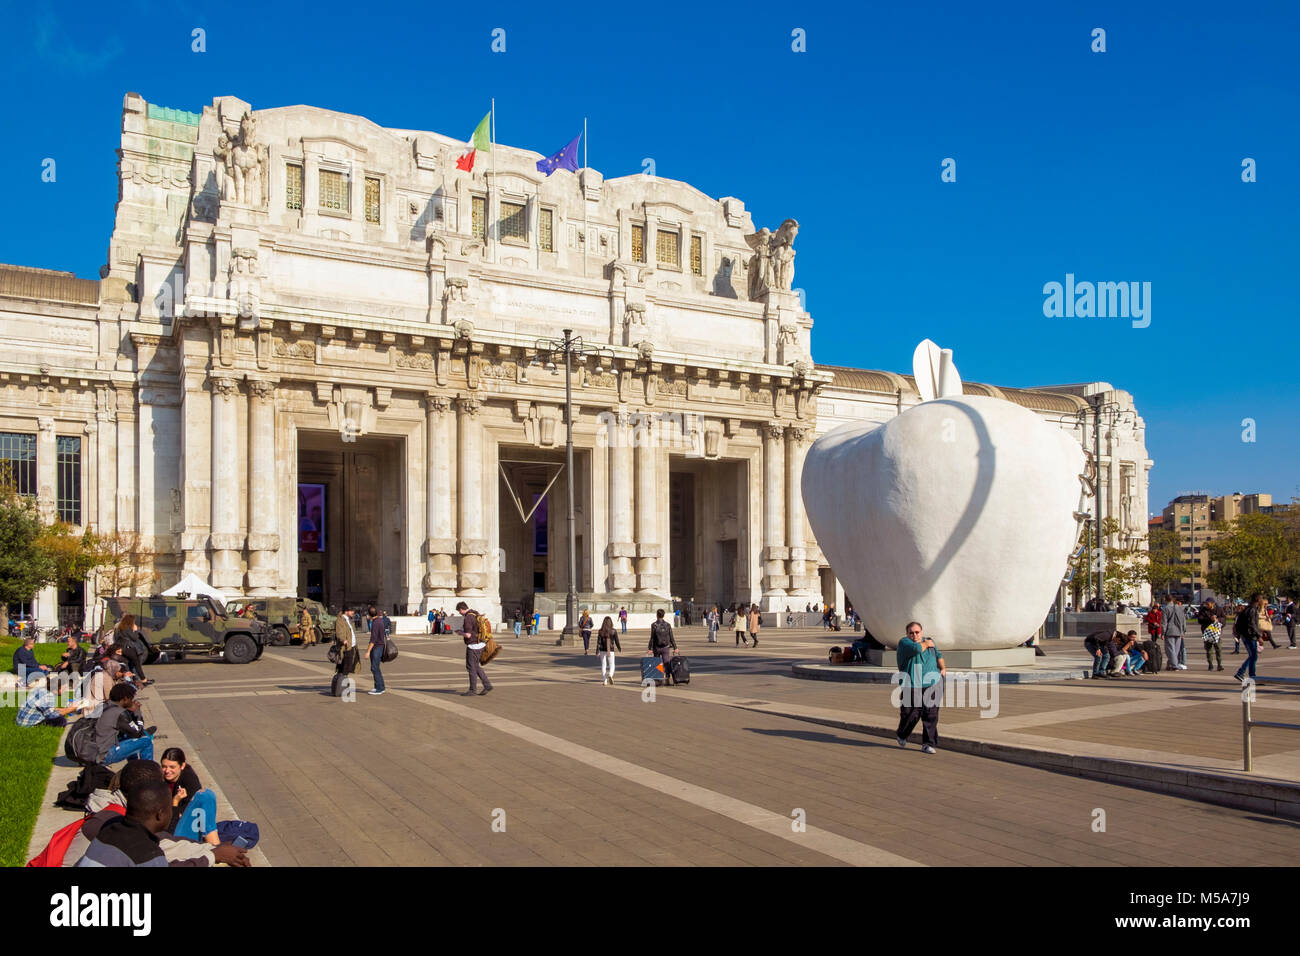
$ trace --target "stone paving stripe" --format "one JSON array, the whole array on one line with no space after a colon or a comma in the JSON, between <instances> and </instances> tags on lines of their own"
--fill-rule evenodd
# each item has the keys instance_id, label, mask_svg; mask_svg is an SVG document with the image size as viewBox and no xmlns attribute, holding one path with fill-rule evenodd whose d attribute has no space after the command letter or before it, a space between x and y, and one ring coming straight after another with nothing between
<instances>
[{"instance_id":1,"label":"stone paving stripe","mask_svg":"<svg viewBox=\"0 0 1300 956\"><path fill-rule=\"evenodd\" d=\"M810 825L803 833L794 833L790 817L687 782L540 731L509 719L410 691L395 690L390 692L410 701L443 710L460 718L474 721L568 758L717 814L851 865L876 867L921 866L915 861ZM321 675L331 674L328 669L290 658L284 661Z\"/></svg>"}]
</instances>

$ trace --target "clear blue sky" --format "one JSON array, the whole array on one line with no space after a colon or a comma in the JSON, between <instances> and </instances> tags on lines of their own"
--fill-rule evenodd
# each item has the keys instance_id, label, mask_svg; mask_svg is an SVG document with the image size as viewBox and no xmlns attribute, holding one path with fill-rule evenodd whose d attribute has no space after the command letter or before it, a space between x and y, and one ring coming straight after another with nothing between
<instances>
[{"instance_id":1,"label":"clear blue sky","mask_svg":"<svg viewBox=\"0 0 1300 956\"><path fill-rule=\"evenodd\" d=\"M800 220L796 280L815 319L814 356L824 362L907 371L915 342L926 336L953 350L964 378L1012 386L1104 379L1133 393L1147 424L1153 509L1184 490L1300 495L1297 317L1300 267L1300 6L1294 3L896 3L850 10L788 3L417 4L398 17L387 6L318 2L312 8L126 0L113 4L0 2L0 75L8 95L0 178L7 228L0 230L0 261L64 269L92 278L104 262L112 223L122 95L135 90L151 102L198 111L216 95L235 94L261 108L303 103L365 115L380 124L467 136L495 96L498 140L545 152L560 148L589 117L591 164L609 176L639 172L649 156L662 176L686 180L711 196L740 196L760 226ZM1123 318L1044 318L1042 287L1069 272L1080 280L1151 282L1151 325L1140 330ZM207 53L190 52L194 27L206 29ZM57 159L57 182L40 181L44 157ZM956 159L957 182L940 182L940 162ZM491 31L506 30L506 53L490 52ZM1245 157L1257 161L1257 183L1240 180ZM790 49L795 28L806 30L807 53ZM1106 30L1106 53L1090 51L1096 27ZM1256 421L1257 442L1241 441L1245 418ZM1257 356L1243 372L1243 348Z\"/></svg>"}]
</instances>

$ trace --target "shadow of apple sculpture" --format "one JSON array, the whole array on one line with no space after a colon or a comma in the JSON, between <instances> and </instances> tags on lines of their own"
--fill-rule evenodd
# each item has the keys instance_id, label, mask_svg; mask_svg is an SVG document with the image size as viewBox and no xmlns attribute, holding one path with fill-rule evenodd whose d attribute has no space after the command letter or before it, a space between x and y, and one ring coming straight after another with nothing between
<instances>
[{"instance_id":1,"label":"shadow of apple sculpture","mask_svg":"<svg viewBox=\"0 0 1300 956\"><path fill-rule=\"evenodd\" d=\"M917 347L913 366L922 402L885 423L847 424L820 437L807 452L802 475L802 495L818 544L874 637L896 648L909 621L919 621L941 649L981 650L1015 647L1036 633L1054 599L1079 535L1076 518L1084 456L1076 440L1023 407L998 398L964 394L950 353L925 340Z\"/></svg>"}]
</instances>

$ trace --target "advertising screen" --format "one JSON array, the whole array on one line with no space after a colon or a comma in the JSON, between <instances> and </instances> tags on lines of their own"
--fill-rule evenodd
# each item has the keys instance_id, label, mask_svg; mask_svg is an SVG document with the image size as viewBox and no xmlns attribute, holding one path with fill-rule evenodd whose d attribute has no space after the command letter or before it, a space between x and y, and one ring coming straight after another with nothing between
<instances>
[{"instance_id":1,"label":"advertising screen","mask_svg":"<svg viewBox=\"0 0 1300 956\"><path fill-rule=\"evenodd\" d=\"M298 551L321 552L325 551L325 529L324 520L326 487L322 484L299 483L298 488Z\"/></svg>"}]
</instances>

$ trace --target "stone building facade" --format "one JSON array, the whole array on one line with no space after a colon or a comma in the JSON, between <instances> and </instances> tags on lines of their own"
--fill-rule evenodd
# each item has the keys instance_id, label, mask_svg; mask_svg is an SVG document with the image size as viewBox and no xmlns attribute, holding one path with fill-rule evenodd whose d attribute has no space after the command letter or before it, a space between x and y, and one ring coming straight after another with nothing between
<instances>
[{"instance_id":1,"label":"stone building facade","mask_svg":"<svg viewBox=\"0 0 1300 956\"><path fill-rule=\"evenodd\" d=\"M130 93L124 100L118 202L108 261L98 283L40 270L0 267L0 310L8 360L0 366L0 457L34 442L37 495L51 518L70 494L60 480L77 437L78 524L137 532L158 588L191 571L228 593L310 594L330 603L374 602L410 614L467 601L498 612L566 586L568 482L572 481L579 589L588 601L624 603L645 614L676 596L703 602L753 601L770 610L833 599L834 584L808 528L799 489L803 456L815 436L840 421L895 413L918 398L903 376L814 365L810 317L794 284L795 220L759 230L739 199L708 197L684 183L639 175L604 180L596 170L537 172L539 154L498 144L463 170L466 145L434 133L382 128L363 118L304 106L257 110L233 97L219 97L199 114L155 106ZM1101 477L1144 520L1147 466L1138 418L1125 394L1101 385L1005 393L1068 428L1092 391L1125 398L1135 426L1107 447L1121 472ZM552 347L567 328L587 349L571 366L575 469L564 474L565 369ZM55 595L39 600L40 617L52 624Z\"/></svg>"}]
</instances>

